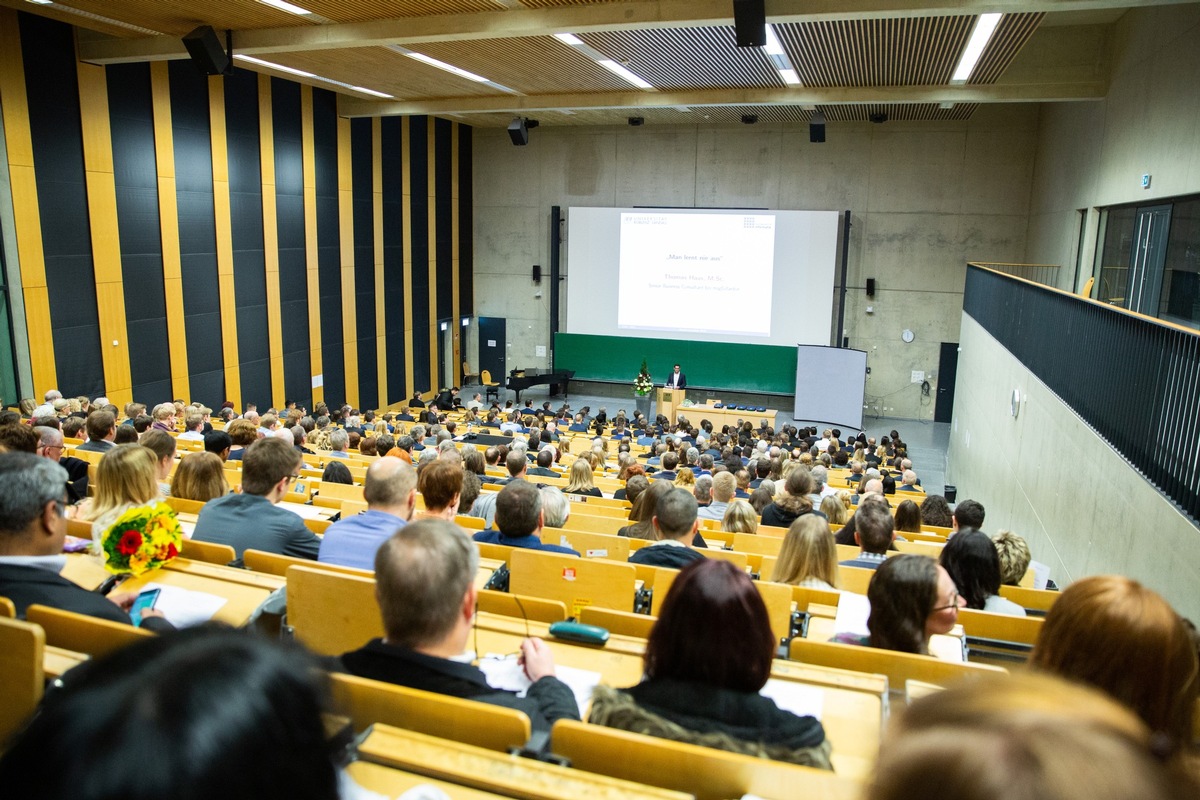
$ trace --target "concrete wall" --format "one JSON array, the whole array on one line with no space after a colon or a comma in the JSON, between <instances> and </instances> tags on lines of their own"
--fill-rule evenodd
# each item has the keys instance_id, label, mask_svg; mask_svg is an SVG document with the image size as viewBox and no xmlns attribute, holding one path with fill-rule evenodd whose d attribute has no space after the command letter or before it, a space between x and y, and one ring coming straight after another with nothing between
<instances>
[{"instance_id":1,"label":"concrete wall","mask_svg":"<svg viewBox=\"0 0 1200 800\"><path fill-rule=\"evenodd\" d=\"M508 317L509 366L546 366L534 353L537 345L550 345L548 283L539 299L529 274L534 263L549 268L549 207L647 205L852 211L846 326L851 346L870 352L867 397L871 413L925 420L933 419L933 405L910 380L911 370L923 370L936 388L940 342L957 342L966 260L1017 261L1024 255L1038 111L1034 106L982 106L968 123L830 123L826 144L809 144L806 125L647 127L538 127L525 148L513 147L504 130L476 129L474 138L475 284L477 314ZM866 315L865 280L871 276L879 282L872 315ZM899 338L905 327L914 330L917 340L907 346ZM564 291L563 327L571 314L587 310L566 308ZM811 298L813 303L834 302L836 298Z\"/></svg>"},{"instance_id":2,"label":"concrete wall","mask_svg":"<svg viewBox=\"0 0 1200 800\"><path fill-rule=\"evenodd\" d=\"M971 317L963 315L958 377L946 480L958 487L958 499L974 498L985 505L989 534L1006 528L1026 537L1035 559L1050 565L1052 577L1060 587L1086 575L1115 573L1130 576L1161 592L1183 615L1200 620L1200 531ZM1014 420L1009 411L1012 389L1019 390L1023 399L1019 415Z\"/></svg>"},{"instance_id":3,"label":"concrete wall","mask_svg":"<svg viewBox=\"0 0 1200 800\"><path fill-rule=\"evenodd\" d=\"M1107 98L1103 102L1048 104L1041 111L1025 261L1063 264L1061 288L1070 288L1079 238L1079 209L1089 211L1083 239L1083 267L1080 284L1092 274L1099 217L1097 207L1146 201L1200 192L1200 94L1195 83L1200 75L1200 4L1131 9L1118 21L1111 32L1111 82ZM1151 189L1141 188L1141 175L1152 174Z\"/></svg>"}]
</instances>

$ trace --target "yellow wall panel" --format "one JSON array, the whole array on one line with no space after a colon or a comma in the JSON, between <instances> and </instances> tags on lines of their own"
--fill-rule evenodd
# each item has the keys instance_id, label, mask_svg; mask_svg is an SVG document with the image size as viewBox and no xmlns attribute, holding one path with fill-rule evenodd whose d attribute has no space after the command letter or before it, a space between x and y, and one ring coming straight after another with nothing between
<instances>
[{"instance_id":1,"label":"yellow wall panel","mask_svg":"<svg viewBox=\"0 0 1200 800\"><path fill-rule=\"evenodd\" d=\"M155 139L155 150L159 214L166 311L173 394L179 398L191 398L183 299L177 194L175 175L172 117L170 102L168 68L166 62L153 62L151 66L151 86Z\"/></svg>"},{"instance_id":2,"label":"yellow wall panel","mask_svg":"<svg viewBox=\"0 0 1200 800\"><path fill-rule=\"evenodd\" d=\"M242 403L240 380L236 307L234 293L230 193L228 181L228 156L223 77L213 75L209 80L209 101L216 241L224 371L227 398L239 409Z\"/></svg>"},{"instance_id":3,"label":"yellow wall panel","mask_svg":"<svg viewBox=\"0 0 1200 800\"><path fill-rule=\"evenodd\" d=\"M355 407L359 407L359 369L357 345L356 289L355 276L353 209L352 200L352 167L351 134L349 120L339 119L337 129L339 187L339 225L341 248L341 269L342 333L344 353L345 379L345 403ZM371 364L364 367L370 370Z\"/></svg>"},{"instance_id":4,"label":"yellow wall panel","mask_svg":"<svg viewBox=\"0 0 1200 800\"><path fill-rule=\"evenodd\" d=\"M304 85L301 89L303 183L303 196L305 221L306 267L310 353L310 376L317 375L323 372L318 244L315 152L312 86ZM313 389L314 404L323 399L323 386Z\"/></svg>"},{"instance_id":5,"label":"yellow wall panel","mask_svg":"<svg viewBox=\"0 0 1200 800\"><path fill-rule=\"evenodd\" d=\"M262 190L265 284L266 289L269 353L280 355L270 360L270 368L273 405L283 402L285 392L284 369L281 355L283 346L280 299L278 228L271 77L260 73L258 77L258 100L260 147L260 171Z\"/></svg>"}]
</instances>

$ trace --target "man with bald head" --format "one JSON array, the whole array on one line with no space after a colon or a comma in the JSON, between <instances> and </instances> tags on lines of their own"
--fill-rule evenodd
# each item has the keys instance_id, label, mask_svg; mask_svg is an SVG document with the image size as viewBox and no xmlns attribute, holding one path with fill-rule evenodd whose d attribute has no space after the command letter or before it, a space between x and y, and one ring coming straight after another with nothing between
<instances>
[{"instance_id":1,"label":"man with bald head","mask_svg":"<svg viewBox=\"0 0 1200 800\"><path fill-rule=\"evenodd\" d=\"M413 467L397 457L384 457L375 461L368 469L364 483L364 498L368 504L367 510L360 514L343 519L328 528L320 545L317 561L368 570L374 570L376 554L381 545L412 518L416 501L417 473Z\"/></svg>"}]
</instances>

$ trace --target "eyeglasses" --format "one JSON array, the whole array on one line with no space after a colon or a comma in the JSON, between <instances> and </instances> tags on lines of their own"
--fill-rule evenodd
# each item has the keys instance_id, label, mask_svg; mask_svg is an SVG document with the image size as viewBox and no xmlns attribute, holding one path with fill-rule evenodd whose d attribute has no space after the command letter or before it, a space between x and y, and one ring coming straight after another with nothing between
<instances>
[{"instance_id":1,"label":"eyeglasses","mask_svg":"<svg viewBox=\"0 0 1200 800\"><path fill-rule=\"evenodd\" d=\"M961 596L956 590L950 594L950 604L936 607L931 611L937 612L935 611L947 610L952 608L956 610L960 607L959 602Z\"/></svg>"}]
</instances>

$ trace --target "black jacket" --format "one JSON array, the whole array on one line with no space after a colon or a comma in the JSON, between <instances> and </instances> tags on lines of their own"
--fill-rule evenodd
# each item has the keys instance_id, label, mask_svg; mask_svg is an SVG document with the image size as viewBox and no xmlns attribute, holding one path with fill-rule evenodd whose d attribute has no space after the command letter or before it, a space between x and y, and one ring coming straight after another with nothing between
<instances>
[{"instance_id":1,"label":"black jacket","mask_svg":"<svg viewBox=\"0 0 1200 800\"><path fill-rule=\"evenodd\" d=\"M549 731L555 720L562 719L580 720L580 714L573 692L564 682L552 677L543 677L530 687L525 698L518 697L516 693L492 688L487 683L483 672L474 666L423 654L402 647L386 644L380 639L374 639L361 649L345 653L331 665L332 669L365 678L387 682L407 687L519 710L529 717L534 731Z\"/></svg>"},{"instance_id":2,"label":"black jacket","mask_svg":"<svg viewBox=\"0 0 1200 800\"><path fill-rule=\"evenodd\" d=\"M669 545L655 544L642 547L631 553L628 559L629 563L651 566L679 569L695 560L702 560L706 557L690 547L680 547Z\"/></svg>"},{"instance_id":3,"label":"black jacket","mask_svg":"<svg viewBox=\"0 0 1200 800\"><path fill-rule=\"evenodd\" d=\"M18 618L24 618L28 606L37 604L120 623L131 625L132 621L127 613L103 595L83 588L57 573L42 567L26 565L0 564L0 596L9 598L14 604ZM169 630L174 627L163 618L147 617L145 621L145 628L155 630Z\"/></svg>"}]
</instances>

